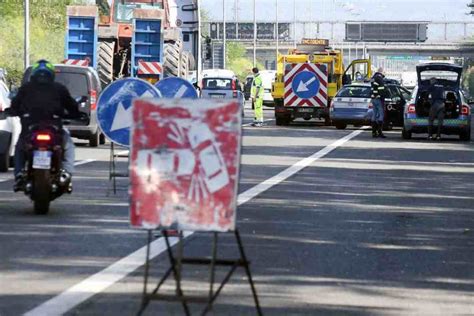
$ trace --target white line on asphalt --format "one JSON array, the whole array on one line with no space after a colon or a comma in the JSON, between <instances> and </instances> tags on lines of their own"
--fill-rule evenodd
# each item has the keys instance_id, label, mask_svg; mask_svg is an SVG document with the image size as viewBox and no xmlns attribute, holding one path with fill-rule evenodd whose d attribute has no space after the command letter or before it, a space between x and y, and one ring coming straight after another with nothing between
<instances>
[{"instance_id":1,"label":"white line on asphalt","mask_svg":"<svg viewBox=\"0 0 474 316\"><path fill-rule=\"evenodd\" d=\"M25 316L51 316L64 314L83 302L124 278L129 274L135 271L145 263L146 251L146 245L138 250L114 263L108 267L84 280L26 313ZM345 143L363 132L361 128L327 146L314 154L299 161L285 170L242 193L238 197L238 205L242 205L276 185L282 182L331 152ZM155 258L166 250L165 242L163 238L159 238L150 244L150 259ZM185 237L191 236L193 232L186 232ZM177 240L173 239L172 245L176 244Z\"/></svg>"}]
</instances>

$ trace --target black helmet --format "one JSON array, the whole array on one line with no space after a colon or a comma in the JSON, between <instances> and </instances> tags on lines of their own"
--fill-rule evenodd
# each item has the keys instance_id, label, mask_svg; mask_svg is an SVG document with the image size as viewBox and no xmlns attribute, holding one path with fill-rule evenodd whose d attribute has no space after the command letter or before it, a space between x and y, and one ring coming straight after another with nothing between
<instances>
[{"instance_id":1,"label":"black helmet","mask_svg":"<svg viewBox=\"0 0 474 316\"><path fill-rule=\"evenodd\" d=\"M252 70L253 73L255 74L259 73L259 69L256 67L255 66Z\"/></svg>"},{"instance_id":2,"label":"black helmet","mask_svg":"<svg viewBox=\"0 0 474 316\"><path fill-rule=\"evenodd\" d=\"M37 61L32 67L32 73L31 77L33 81L42 82L53 82L55 77L55 69L53 65L54 64L52 64L46 60L41 60Z\"/></svg>"}]
</instances>

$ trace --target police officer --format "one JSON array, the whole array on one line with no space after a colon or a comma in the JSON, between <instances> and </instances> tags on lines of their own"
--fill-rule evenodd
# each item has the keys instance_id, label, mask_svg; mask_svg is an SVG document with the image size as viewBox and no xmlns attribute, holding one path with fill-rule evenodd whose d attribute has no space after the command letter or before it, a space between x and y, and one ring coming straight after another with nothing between
<instances>
[{"instance_id":1,"label":"police officer","mask_svg":"<svg viewBox=\"0 0 474 316\"><path fill-rule=\"evenodd\" d=\"M436 78L432 77L430 80L429 94L429 98L431 105L429 113L428 138L429 139L433 139L432 133L434 121L436 119L438 120L437 133L436 139L440 140L441 136L441 130L443 123L445 115L445 102L444 93L445 91L444 86L438 83Z\"/></svg>"},{"instance_id":2,"label":"police officer","mask_svg":"<svg viewBox=\"0 0 474 316\"><path fill-rule=\"evenodd\" d=\"M254 78L252 86L252 100L254 104L254 109L255 117L252 126L260 127L263 126L263 99L264 93L263 82L260 74L259 73L259 69L255 67L252 71L254 75Z\"/></svg>"},{"instance_id":3,"label":"police officer","mask_svg":"<svg viewBox=\"0 0 474 316\"><path fill-rule=\"evenodd\" d=\"M384 82L383 68L380 67L371 79L371 96L373 108L373 112L371 120L372 124L372 135L374 138L377 137L386 138L382 131L384 119L384 100L386 96L386 90Z\"/></svg>"},{"instance_id":4,"label":"police officer","mask_svg":"<svg viewBox=\"0 0 474 316\"><path fill-rule=\"evenodd\" d=\"M11 103L11 107L6 111L8 116L17 116L21 117L22 132L16 146L15 155L15 180L14 191L22 190L23 182L23 175L22 170L25 164L24 149L24 140L27 135L28 127L33 124L44 122L56 122L55 117L59 118L59 125L62 118L78 118L82 120L88 120L87 115L79 111L77 102L73 99L65 86L54 81L55 75L55 70L53 65L45 60L40 60L32 66L32 72L30 81L26 83L19 89L18 93L13 99ZM61 176L69 183L74 167L74 145L68 131L64 129L62 134L64 155Z\"/></svg>"}]
</instances>

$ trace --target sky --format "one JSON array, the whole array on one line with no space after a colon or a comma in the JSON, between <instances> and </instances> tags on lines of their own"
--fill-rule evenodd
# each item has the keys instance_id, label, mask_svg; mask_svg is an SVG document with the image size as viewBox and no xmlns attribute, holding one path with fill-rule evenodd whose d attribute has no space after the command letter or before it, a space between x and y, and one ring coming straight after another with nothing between
<instances>
[{"instance_id":1,"label":"sky","mask_svg":"<svg viewBox=\"0 0 474 316\"><path fill-rule=\"evenodd\" d=\"M278 0L280 21L293 20L293 3L296 2L297 20L370 20L399 21L403 20L414 21L469 21L474 22L474 17L466 14L469 10L466 6L471 0L346 0ZM239 20L253 20L253 0L202 0L203 8L208 11L212 19L222 19L222 3L225 1L226 7L226 14L229 20L235 19L235 1L238 3ZM275 0L256 0L258 21L275 21Z\"/></svg>"}]
</instances>

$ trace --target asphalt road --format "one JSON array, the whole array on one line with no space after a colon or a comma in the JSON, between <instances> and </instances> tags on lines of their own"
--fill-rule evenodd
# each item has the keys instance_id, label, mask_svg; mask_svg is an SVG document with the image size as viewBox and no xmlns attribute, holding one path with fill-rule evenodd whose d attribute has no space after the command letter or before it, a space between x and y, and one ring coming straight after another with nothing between
<instances>
[{"instance_id":1,"label":"asphalt road","mask_svg":"<svg viewBox=\"0 0 474 316\"><path fill-rule=\"evenodd\" d=\"M244 127L243 153L240 192L245 192L323 149L322 154L307 167L273 185L238 208L238 224L264 313L270 315L472 315L474 311L474 163L474 145L452 137L438 142L424 140L423 135L410 141L402 141L399 130L387 132L388 140L373 139L368 131L342 130L302 122L288 127L277 127L272 120L263 128ZM139 309L143 278L143 266L85 300L81 300L80 295L101 287L98 282L57 298L59 294L98 273L97 280L105 282L109 276L101 271L146 245L146 234L128 227L127 179L118 179L118 193L113 195L108 177L109 146L91 149L78 141L75 192L54 202L48 216L33 216L32 205L24 195L11 193L11 175L0 175L0 316L19 315L32 310L37 313L46 301L56 298L56 303L73 305L67 309L67 315L134 315ZM218 299L211 315L254 315L252 297L243 270L238 270ZM193 294L208 295L208 268L186 266L184 289ZM211 239L209 234L197 233L185 239L185 255L209 255L211 250ZM144 315L180 315L183 311L179 304L152 302ZM234 257L238 254L232 234L223 234L219 240L219 257ZM153 282L157 280L168 266L168 258L162 253L152 261ZM352 138L325 155L326 147L345 137ZM172 281L164 286L165 293L172 293ZM197 313L202 305L192 305L192 312ZM245 126L251 121L251 113L246 113ZM119 169L126 169L126 160L121 160ZM265 111L266 118L271 119L272 111ZM220 268L217 277L222 278L224 270Z\"/></svg>"}]
</instances>

